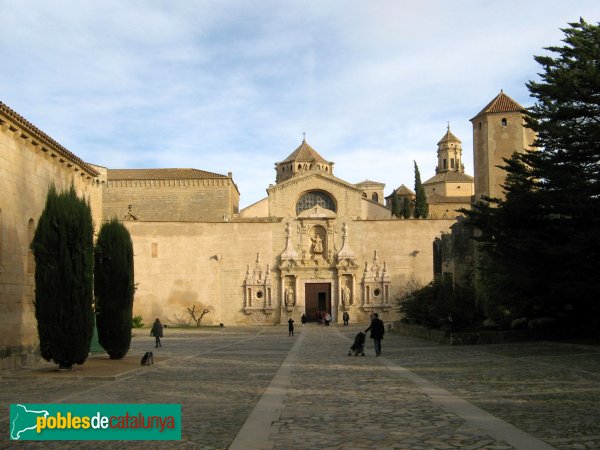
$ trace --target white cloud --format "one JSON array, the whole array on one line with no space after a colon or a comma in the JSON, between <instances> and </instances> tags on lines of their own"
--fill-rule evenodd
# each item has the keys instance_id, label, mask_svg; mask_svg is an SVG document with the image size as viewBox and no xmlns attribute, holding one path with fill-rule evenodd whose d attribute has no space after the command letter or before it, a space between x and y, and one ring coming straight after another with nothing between
<instances>
[{"instance_id":1,"label":"white cloud","mask_svg":"<svg viewBox=\"0 0 600 450\"><path fill-rule=\"evenodd\" d=\"M472 173L470 119L502 88L520 103L531 103L524 85L538 70L532 56L543 52L542 47L558 43L562 36L559 28L583 15L589 22L600 19L600 5L593 1L508 1L501 2L391 1L366 2L353 0L307 1L126 1L107 0L100 2L23 0L4 4L0 24L4 39L0 43L0 99L87 161L110 167L194 167L219 173L233 171L245 206L265 196L265 189L274 179L273 163L282 160L298 146L305 130L309 141L325 158L336 162L335 175L354 183L366 178L387 183L387 192L400 184L413 185L413 159L418 162L423 180L432 176L437 144L449 119L453 132L462 140L467 171Z\"/></svg>"}]
</instances>

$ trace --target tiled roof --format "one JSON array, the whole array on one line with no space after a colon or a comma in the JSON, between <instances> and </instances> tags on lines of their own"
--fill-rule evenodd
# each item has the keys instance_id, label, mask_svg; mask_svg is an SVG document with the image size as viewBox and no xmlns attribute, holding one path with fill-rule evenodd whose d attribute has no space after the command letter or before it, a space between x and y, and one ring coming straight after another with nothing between
<instances>
[{"instance_id":1,"label":"tiled roof","mask_svg":"<svg viewBox=\"0 0 600 450\"><path fill-rule=\"evenodd\" d=\"M407 196L414 197L415 193L404 185L403 183L402 185L392 192L389 196L385 197L386 199L391 198L394 192L395 192L400 196Z\"/></svg>"},{"instance_id":2,"label":"tiled roof","mask_svg":"<svg viewBox=\"0 0 600 450\"><path fill-rule=\"evenodd\" d=\"M447 142L454 142L461 143L461 142L454 134L450 132L449 125L448 128L447 132L440 140L437 145L439 146L441 144Z\"/></svg>"},{"instance_id":3,"label":"tiled roof","mask_svg":"<svg viewBox=\"0 0 600 450\"><path fill-rule=\"evenodd\" d=\"M226 178L227 176L190 168L158 168L156 169L108 169L107 178L109 180L155 180L188 179Z\"/></svg>"},{"instance_id":4,"label":"tiled roof","mask_svg":"<svg viewBox=\"0 0 600 450\"><path fill-rule=\"evenodd\" d=\"M358 187L367 186L375 186L373 185L381 186L385 186L385 184L383 183L378 182L366 179L366 180L363 181L359 183L358 183L354 185Z\"/></svg>"},{"instance_id":5,"label":"tiled roof","mask_svg":"<svg viewBox=\"0 0 600 450\"><path fill-rule=\"evenodd\" d=\"M398 188L396 190L397 194L400 195L415 195L415 193L404 185L403 184Z\"/></svg>"},{"instance_id":6,"label":"tiled roof","mask_svg":"<svg viewBox=\"0 0 600 450\"><path fill-rule=\"evenodd\" d=\"M0 101L0 113L13 120L21 126L26 132L35 136L40 140L43 140L45 143L59 154L74 162L79 165L90 174L94 176L98 176L99 172L49 136L23 117L17 113L5 104Z\"/></svg>"},{"instance_id":7,"label":"tiled roof","mask_svg":"<svg viewBox=\"0 0 600 450\"><path fill-rule=\"evenodd\" d=\"M474 178L464 173L455 171L444 171L446 172L441 172L437 174L428 180L422 184L430 184L442 182L473 182Z\"/></svg>"},{"instance_id":8,"label":"tiled roof","mask_svg":"<svg viewBox=\"0 0 600 450\"><path fill-rule=\"evenodd\" d=\"M524 110L524 107L522 106L507 95L501 90L500 94L499 94L487 105L478 113L475 117L485 113L518 112Z\"/></svg>"},{"instance_id":9,"label":"tiled roof","mask_svg":"<svg viewBox=\"0 0 600 450\"><path fill-rule=\"evenodd\" d=\"M309 145L304 138L301 145L285 159L282 163L291 162L316 162L326 164L330 164L330 162L326 161L321 155Z\"/></svg>"}]
</instances>

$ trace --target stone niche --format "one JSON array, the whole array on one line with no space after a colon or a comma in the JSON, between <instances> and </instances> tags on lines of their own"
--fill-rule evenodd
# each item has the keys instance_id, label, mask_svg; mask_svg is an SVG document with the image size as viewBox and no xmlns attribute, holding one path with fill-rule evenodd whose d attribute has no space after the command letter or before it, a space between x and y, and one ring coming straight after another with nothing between
<instances>
[{"instance_id":1,"label":"stone niche","mask_svg":"<svg viewBox=\"0 0 600 450\"><path fill-rule=\"evenodd\" d=\"M370 266L368 262L365 262L365 267L362 282L362 309L366 312L389 312L393 306L390 303L390 276L387 270L386 262L380 263L377 251L374 251L374 256Z\"/></svg>"},{"instance_id":2,"label":"stone niche","mask_svg":"<svg viewBox=\"0 0 600 450\"><path fill-rule=\"evenodd\" d=\"M273 298L272 279L268 263L264 269L260 261L260 256L258 252L253 270L248 264L246 275L244 282L244 298L243 311L248 315L257 316L258 322L262 321L260 316L266 317L271 315L275 309L272 302Z\"/></svg>"}]
</instances>

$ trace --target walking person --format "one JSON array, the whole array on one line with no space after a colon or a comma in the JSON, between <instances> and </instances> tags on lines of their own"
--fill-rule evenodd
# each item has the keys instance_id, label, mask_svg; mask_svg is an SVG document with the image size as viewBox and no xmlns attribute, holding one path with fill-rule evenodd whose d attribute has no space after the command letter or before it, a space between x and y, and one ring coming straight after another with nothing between
<instances>
[{"instance_id":1,"label":"walking person","mask_svg":"<svg viewBox=\"0 0 600 450\"><path fill-rule=\"evenodd\" d=\"M289 336L294 336L294 321L291 317L288 321L288 326Z\"/></svg>"},{"instance_id":2,"label":"walking person","mask_svg":"<svg viewBox=\"0 0 600 450\"><path fill-rule=\"evenodd\" d=\"M349 324L349 317L350 319L348 312L345 311L343 314L343 322L344 326L348 326Z\"/></svg>"},{"instance_id":3,"label":"walking person","mask_svg":"<svg viewBox=\"0 0 600 450\"><path fill-rule=\"evenodd\" d=\"M307 320L307 318L305 314L304 313L301 317L301 322L303 327L304 326Z\"/></svg>"},{"instance_id":4,"label":"walking person","mask_svg":"<svg viewBox=\"0 0 600 450\"><path fill-rule=\"evenodd\" d=\"M163 326L159 319L160 318L156 318L151 330L150 335L155 337L155 348L162 347L160 339L161 338L163 337Z\"/></svg>"},{"instance_id":5,"label":"walking person","mask_svg":"<svg viewBox=\"0 0 600 450\"><path fill-rule=\"evenodd\" d=\"M381 341L385 332L384 324L382 320L379 320L378 313L374 313L373 318L369 327L365 331L365 333L371 330L370 338L374 340L374 345L376 356L381 356Z\"/></svg>"}]
</instances>

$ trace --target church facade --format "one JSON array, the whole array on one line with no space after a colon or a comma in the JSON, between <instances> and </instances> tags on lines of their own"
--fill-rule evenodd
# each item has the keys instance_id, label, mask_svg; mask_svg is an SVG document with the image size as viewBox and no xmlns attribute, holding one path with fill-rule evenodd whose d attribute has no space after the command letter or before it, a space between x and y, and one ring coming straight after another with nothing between
<instances>
[{"instance_id":1,"label":"church facade","mask_svg":"<svg viewBox=\"0 0 600 450\"><path fill-rule=\"evenodd\" d=\"M189 319L188 308L196 307L196 311L209 310L202 323L247 324L284 324L290 317L298 322L304 313L311 320L321 311L330 312L334 322L341 321L342 312L348 312L354 321L367 321L371 312L378 312L386 321L395 318L395 300L411 285L428 283L433 277L432 242L441 232L447 232L454 220L393 220L390 209L383 205L383 184L369 181L354 185L336 177L333 162L327 161L304 140L298 148L276 165L275 184L268 186L266 198L236 213L234 204L229 204L229 213L209 220L184 221L176 220L161 220L161 216L149 213L165 202L139 194L142 205L128 204L134 217L128 217L124 201L118 201L118 209L105 195L104 214L111 212L124 219L134 242L136 278L135 312L148 320L155 316L170 323L186 323ZM107 191L112 191L111 200L120 197L119 188L111 184L115 176L109 168ZM142 179L147 174L139 173L137 183L142 192L151 181ZM183 213L177 208L186 208L185 201L170 212L176 217ZM122 197L132 199L131 188L127 187ZM235 190L232 180L231 185L212 188Z\"/></svg>"},{"instance_id":2,"label":"church facade","mask_svg":"<svg viewBox=\"0 0 600 450\"><path fill-rule=\"evenodd\" d=\"M37 354L37 330L33 312L34 264L29 246L51 182L63 190L73 183L79 194L90 200L95 226L114 217L125 222L134 243L136 288L133 312L149 323L157 317L171 325L190 323L190 308L198 315L204 312L203 324L279 324L306 314L310 320L320 311L330 312L334 322L340 322L343 311L349 313L352 321L365 322L374 311L387 321L397 318L394 301L409 288L433 280L433 241L455 224L455 208L468 205L469 178L462 167L460 141L448 131L438 145L438 169L435 176L425 183L431 206L440 195L443 211L433 208L430 219L396 219L384 202L384 184L369 180L353 184L334 176L334 162L327 160L304 140L297 148L275 165L275 183L268 186L266 198L240 211L239 204L240 193L231 173L224 175L193 169L112 169L86 163L5 105L0 103L0 182L3 194L0 205L0 367L14 367ZM497 176L490 171L500 162L492 150L523 151L522 108L502 92L473 121L476 152L475 195L481 170L488 170L486 186Z\"/></svg>"}]
</instances>

